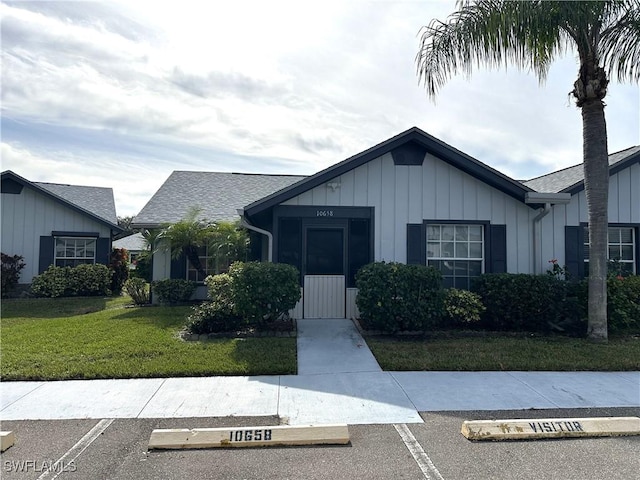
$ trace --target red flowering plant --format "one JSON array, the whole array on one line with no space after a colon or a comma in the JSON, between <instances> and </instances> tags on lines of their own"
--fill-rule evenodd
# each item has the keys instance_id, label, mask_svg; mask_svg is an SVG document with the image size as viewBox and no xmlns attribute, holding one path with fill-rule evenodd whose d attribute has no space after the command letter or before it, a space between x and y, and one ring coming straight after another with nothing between
<instances>
[{"instance_id":1,"label":"red flowering plant","mask_svg":"<svg viewBox=\"0 0 640 480\"><path fill-rule=\"evenodd\" d=\"M555 277L556 279L561 280L568 279L569 273L566 266L560 266L557 259L551 259L548 263L552 264L550 268L546 273L551 276Z\"/></svg>"}]
</instances>

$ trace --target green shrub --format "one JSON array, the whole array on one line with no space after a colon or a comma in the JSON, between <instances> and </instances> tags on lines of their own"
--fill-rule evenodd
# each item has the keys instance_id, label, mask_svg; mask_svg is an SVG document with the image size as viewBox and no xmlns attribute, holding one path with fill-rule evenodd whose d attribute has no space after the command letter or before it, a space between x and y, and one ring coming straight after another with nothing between
<instances>
[{"instance_id":1,"label":"green shrub","mask_svg":"<svg viewBox=\"0 0 640 480\"><path fill-rule=\"evenodd\" d=\"M143 279L138 277L132 277L125 282L123 287L125 292L132 298L134 304L138 305L142 305L150 303L149 292L149 286L147 282Z\"/></svg>"},{"instance_id":2,"label":"green shrub","mask_svg":"<svg viewBox=\"0 0 640 480\"><path fill-rule=\"evenodd\" d=\"M361 317L367 328L391 332L406 330L425 330L435 326L442 313L442 280L441 273L432 267L394 263L376 262L363 267L356 276L356 283L358 290L356 301Z\"/></svg>"},{"instance_id":3,"label":"green shrub","mask_svg":"<svg viewBox=\"0 0 640 480\"><path fill-rule=\"evenodd\" d=\"M102 296L111 294L110 289L112 273L107 266L100 264L82 264L72 268L71 267L69 279L69 287L73 295L84 296Z\"/></svg>"},{"instance_id":4,"label":"green shrub","mask_svg":"<svg viewBox=\"0 0 640 480\"><path fill-rule=\"evenodd\" d=\"M82 264L75 267L58 267L51 265L45 272L33 278L31 286L32 293L38 296L50 297L85 296L101 296L110 294L111 273L105 265L97 264Z\"/></svg>"},{"instance_id":5,"label":"green shrub","mask_svg":"<svg viewBox=\"0 0 640 480\"><path fill-rule=\"evenodd\" d=\"M608 327L609 331L613 332L626 331L636 331L640 330L640 276L636 275L631 275L626 277L618 276L609 276L607 283L607 305ZM576 285L578 300L578 307L584 328L582 334L586 333L586 325L588 313L588 280L584 279Z\"/></svg>"},{"instance_id":6,"label":"green shrub","mask_svg":"<svg viewBox=\"0 0 640 480\"><path fill-rule=\"evenodd\" d=\"M236 262L231 265L228 274L230 278L231 294L235 313L251 324L261 325L277 320L294 307L300 298L299 276L298 269L288 264L248 262L248 263Z\"/></svg>"},{"instance_id":7,"label":"green shrub","mask_svg":"<svg viewBox=\"0 0 640 480\"><path fill-rule=\"evenodd\" d=\"M39 296L55 298L56 297L71 296L72 292L69 279L71 275L71 267L58 267L51 265L46 271L32 279L31 290L34 295Z\"/></svg>"},{"instance_id":8,"label":"green shrub","mask_svg":"<svg viewBox=\"0 0 640 480\"><path fill-rule=\"evenodd\" d=\"M110 289L114 295L120 295L122 291L124 283L125 283L129 276L128 253L126 249L113 248L110 258L109 269L112 275Z\"/></svg>"},{"instance_id":9,"label":"green shrub","mask_svg":"<svg viewBox=\"0 0 640 480\"><path fill-rule=\"evenodd\" d=\"M634 329L640 328L640 276L636 275L632 275L625 277L620 276L608 279L608 314L609 330L616 331Z\"/></svg>"},{"instance_id":10,"label":"green shrub","mask_svg":"<svg viewBox=\"0 0 640 480\"><path fill-rule=\"evenodd\" d=\"M234 305L232 285L232 277L228 274L219 274L217 275L211 275L205 278L205 284L208 290L208 297L213 300L227 307L230 312L234 310Z\"/></svg>"},{"instance_id":11,"label":"green shrub","mask_svg":"<svg viewBox=\"0 0 640 480\"><path fill-rule=\"evenodd\" d=\"M481 326L489 329L519 331L549 331L555 328L560 328L571 320L575 315L571 307L575 306L569 299L569 283L552 275L506 274L484 274L474 280L472 290L479 294L486 309L482 317Z\"/></svg>"},{"instance_id":12,"label":"green shrub","mask_svg":"<svg viewBox=\"0 0 640 480\"><path fill-rule=\"evenodd\" d=\"M472 327L478 325L481 319L481 315L486 310L479 295L470 291L451 288L445 290L444 299L443 323L445 326L458 327Z\"/></svg>"},{"instance_id":13,"label":"green shrub","mask_svg":"<svg viewBox=\"0 0 640 480\"><path fill-rule=\"evenodd\" d=\"M238 328L244 323L241 318L228 309L229 306L216 301L208 301L193 307L193 313L187 317L186 329L191 333L198 334L206 334L216 332L224 332L233 330Z\"/></svg>"},{"instance_id":14,"label":"green shrub","mask_svg":"<svg viewBox=\"0 0 640 480\"><path fill-rule=\"evenodd\" d=\"M180 279L168 279L164 280L154 281L151 284L151 289L157 296L160 303L174 305L180 303L188 302L191 298L196 289L197 285L196 282Z\"/></svg>"},{"instance_id":15,"label":"green shrub","mask_svg":"<svg viewBox=\"0 0 640 480\"><path fill-rule=\"evenodd\" d=\"M22 256L16 255L11 256L0 252L1 262L1 295L4 299L11 291L18 284L21 270L25 267Z\"/></svg>"}]
</instances>

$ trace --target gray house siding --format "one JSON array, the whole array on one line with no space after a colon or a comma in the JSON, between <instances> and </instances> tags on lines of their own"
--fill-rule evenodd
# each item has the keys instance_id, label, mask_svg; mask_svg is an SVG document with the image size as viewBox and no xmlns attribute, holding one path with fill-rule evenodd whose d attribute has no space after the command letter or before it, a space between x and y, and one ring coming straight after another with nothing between
<instances>
[{"instance_id":1,"label":"gray house siding","mask_svg":"<svg viewBox=\"0 0 640 480\"><path fill-rule=\"evenodd\" d=\"M568 238L566 227L579 227L588 224L588 210L585 192L583 189L573 195L569 204L554 206L551 213L542 220L539 238L542 252L539 258L538 271L545 271L549 266L549 260L556 259L560 265L574 266L577 260L571 256L567 256L566 251L583 253L582 247L577 247L571 244L578 241L582 242L582 234L579 238L573 234ZM640 163L636 163L610 176L608 216L610 226L631 226L635 228L636 249L640 239ZM581 276L584 272L583 266L573 269L574 274Z\"/></svg>"},{"instance_id":2,"label":"gray house siding","mask_svg":"<svg viewBox=\"0 0 640 480\"><path fill-rule=\"evenodd\" d=\"M48 252L40 250L41 237L52 239L52 232L63 232L71 234L75 232L83 232L107 241L110 249L111 235L111 229L108 225L80 212L66 206L60 202L56 202L35 189L24 186L19 193L2 193L2 242L1 249L4 254L23 256L26 266L21 272L20 283L31 283L33 277L42 271L41 263L47 258L53 259L53 241L44 243L52 249Z\"/></svg>"},{"instance_id":3,"label":"gray house siding","mask_svg":"<svg viewBox=\"0 0 640 480\"><path fill-rule=\"evenodd\" d=\"M506 225L507 246L506 257L507 271L515 273L531 273L533 266L529 253L532 241L532 220L537 212L525 204L429 154L425 155L423 166L394 165L392 154L385 154L289 200L282 205L334 206L338 207L359 206L374 207L374 257L376 261L407 262L407 224L421 224L424 220L441 221L481 221L493 225Z\"/></svg>"}]
</instances>

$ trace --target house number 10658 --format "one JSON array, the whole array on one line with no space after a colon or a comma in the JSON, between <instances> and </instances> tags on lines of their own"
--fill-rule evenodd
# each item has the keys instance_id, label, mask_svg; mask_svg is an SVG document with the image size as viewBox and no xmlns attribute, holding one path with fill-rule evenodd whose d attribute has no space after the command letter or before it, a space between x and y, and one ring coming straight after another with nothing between
<instances>
[{"instance_id":1,"label":"house number 10658","mask_svg":"<svg viewBox=\"0 0 640 480\"><path fill-rule=\"evenodd\" d=\"M250 430L230 431L230 436L229 441L234 441L238 442L243 441L270 441L272 438L272 429L258 429L256 430Z\"/></svg>"},{"instance_id":2,"label":"house number 10658","mask_svg":"<svg viewBox=\"0 0 640 480\"><path fill-rule=\"evenodd\" d=\"M330 217L334 216L334 211L332 210L317 210L316 216L319 217Z\"/></svg>"}]
</instances>

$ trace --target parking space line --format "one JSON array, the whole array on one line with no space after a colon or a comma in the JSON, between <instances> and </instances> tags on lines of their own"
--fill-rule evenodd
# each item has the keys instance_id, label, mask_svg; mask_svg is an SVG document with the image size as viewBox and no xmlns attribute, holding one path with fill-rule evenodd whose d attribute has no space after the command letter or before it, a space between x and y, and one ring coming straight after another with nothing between
<instances>
[{"instance_id":1,"label":"parking space line","mask_svg":"<svg viewBox=\"0 0 640 480\"><path fill-rule=\"evenodd\" d=\"M45 472L40 475L37 480L52 480L56 478L65 471L65 466L68 465L81 455L88 446L94 441L110 426L114 419L102 419L59 459Z\"/></svg>"},{"instance_id":2,"label":"parking space line","mask_svg":"<svg viewBox=\"0 0 640 480\"><path fill-rule=\"evenodd\" d=\"M397 431L427 480L444 480L444 479L415 437L411 432L406 424L394 424L394 427Z\"/></svg>"}]
</instances>

